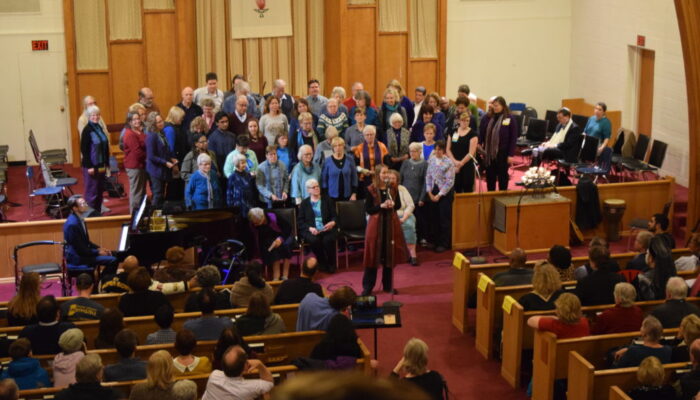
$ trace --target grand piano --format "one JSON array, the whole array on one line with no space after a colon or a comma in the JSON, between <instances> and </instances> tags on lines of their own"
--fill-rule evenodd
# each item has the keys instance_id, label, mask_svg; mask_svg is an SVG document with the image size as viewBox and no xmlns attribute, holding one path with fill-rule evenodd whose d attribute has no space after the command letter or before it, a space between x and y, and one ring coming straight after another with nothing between
<instances>
[{"instance_id":1,"label":"grand piano","mask_svg":"<svg viewBox=\"0 0 700 400\"><path fill-rule=\"evenodd\" d=\"M141 265L150 266L164 259L167 249L173 246L190 247L212 247L220 242L237 236L237 228L240 224L240 216L237 209L231 208L190 211L166 215L160 210L153 209L148 205L148 201L145 196L143 201L138 209L133 213L131 222L122 226L119 249L120 259L132 254L139 259Z\"/></svg>"}]
</instances>

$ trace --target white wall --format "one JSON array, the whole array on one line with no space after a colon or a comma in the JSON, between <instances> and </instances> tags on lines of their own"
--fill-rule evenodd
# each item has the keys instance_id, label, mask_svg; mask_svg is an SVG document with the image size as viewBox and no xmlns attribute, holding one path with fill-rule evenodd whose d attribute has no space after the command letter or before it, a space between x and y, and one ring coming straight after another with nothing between
<instances>
[{"instance_id":1,"label":"white wall","mask_svg":"<svg viewBox=\"0 0 700 400\"><path fill-rule=\"evenodd\" d=\"M10 148L9 157L11 161L18 161L26 159L25 147L28 147L25 128L32 126L32 118L41 118L40 114L32 117L25 121L23 115L20 81L19 59L21 55L31 53L31 40L49 40L49 51L59 53L65 59L64 31L62 13L62 1L54 0L41 0L41 12L34 13L0 14L0 49L2 49L2 60L0 64L0 86L3 90L3 94L0 98L0 121L4 121L0 130L0 144L8 144ZM65 110L66 124L68 123L68 109ZM65 73L65 63L63 61L61 74ZM44 142L43 148L48 148L51 143Z\"/></svg>"},{"instance_id":2,"label":"white wall","mask_svg":"<svg viewBox=\"0 0 700 400\"><path fill-rule=\"evenodd\" d=\"M634 68L629 53L628 45L635 45L637 34L646 35L646 48L655 50L654 92L652 136L669 144L662 172L676 177L678 183L688 186L688 112L684 65L677 20L673 3L669 0L574 0L572 4L571 45L571 74L570 97L584 97L588 102L605 101L609 109L622 110L623 126L634 129L636 122L636 105L634 97Z\"/></svg>"},{"instance_id":3,"label":"white wall","mask_svg":"<svg viewBox=\"0 0 700 400\"><path fill-rule=\"evenodd\" d=\"M558 109L562 98L568 97L570 77L571 15L571 0L448 0L447 19L447 71L446 88L448 97L455 98L458 85L467 82L473 92L483 99L496 95L503 95L508 102L525 102L535 108L542 117L547 109Z\"/></svg>"}]
</instances>

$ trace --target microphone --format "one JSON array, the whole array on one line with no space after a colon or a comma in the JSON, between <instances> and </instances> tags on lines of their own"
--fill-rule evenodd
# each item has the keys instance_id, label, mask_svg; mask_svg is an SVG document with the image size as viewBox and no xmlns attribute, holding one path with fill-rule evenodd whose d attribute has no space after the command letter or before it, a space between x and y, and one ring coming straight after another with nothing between
<instances>
[{"instance_id":1,"label":"microphone","mask_svg":"<svg viewBox=\"0 0 700 400\"><path fill-rule=\"evenodd\" d=\"M391 194L391 190L390 183L389 179L385 179L384 182L387 188L387 196L389 200L393 202L393 200Z\"/></svg>"}]
</instances>

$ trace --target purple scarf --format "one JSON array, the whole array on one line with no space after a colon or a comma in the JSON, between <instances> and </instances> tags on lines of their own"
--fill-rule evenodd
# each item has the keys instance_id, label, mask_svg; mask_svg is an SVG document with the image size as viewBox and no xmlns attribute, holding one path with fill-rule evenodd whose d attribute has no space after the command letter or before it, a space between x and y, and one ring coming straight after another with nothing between
<instances>
[{"instance_id":1,"label":"purple scarf","mask_svg":"<svg viewBox=\"0 0 700 400\"><path fill-rule=\"evenodd\" d=\"M362 167L366 169L371 171L372 167L370 163L369 146L365 140L363 148L363 163ZM375 165L381 164L382 160L381 159L381 154L380 147L377 141L375 139L374 146L374 155Z\"/></svg>"}]
</instances>

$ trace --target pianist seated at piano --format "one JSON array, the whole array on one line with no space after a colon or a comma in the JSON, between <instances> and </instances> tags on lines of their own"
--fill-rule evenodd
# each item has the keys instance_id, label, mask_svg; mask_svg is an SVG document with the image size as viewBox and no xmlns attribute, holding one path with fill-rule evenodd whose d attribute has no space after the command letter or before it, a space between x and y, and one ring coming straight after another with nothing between
<instances>
[{"instance_id":1,"label":"pianist seated at piano","mask_svg":"<svg viewBox=\"0 0 700 400\"><path fill-rule=\"evenodd\" d=\"M88 230L84 220L83 216L88 210L88 206L86 201L81 194L75 194L68 199L67 203L70 213L63 226L64 240L66 243L66 260L70 266L86 266L94 268L101 266L105 267L104 274L115 274L119 260L113 256L109 250L105 249L90 241Z\"/></svg>"},{"instance_id":2,"label":"pianist seated at piano","mask_svg":"<svg viewBox=\"0 0 700 400\"><path fill-rule=\"evenodd\" d=\"M105 275L101 283L100 293L125 293L133 291L128 282L128 277L131 272L139 268L139 260L133 255L127 257L121 265L122 271L116 274L110 275ZM174 282L169 282L165 283L152 279L149 288L151 290L159 291L166 295L174 293L186 292L189 288L198 287L196 275L190 279Z\"/></svg>"},{"instance_id":3,"label":"pianist seated at piano","mask_svg":"<svg viewBox=\"0 0 700 400\"><path fill-rule=\"evenodd\" d=\"M293 239L291 236L285 236L285 231L280 224L282 221L277 220L276 216L273 212L266 213L260 208L252 208L248 213L248 218L253 228L257 242L257 247L260 255L265 265L272 266L273 274L272 280L288 279L291 254L291 243ZM282 266L282 273L280 276L280 266Z\"/></svg>"},{"instance_id":4,"label":"pianist seated at piano","mask_svg":"<svg viewBox=\"0 0 700 400\"><path fill-rule=\"evenodd\" d=\"M221 207L222 203L222 193L216 172L212 168L212 159L208 154L202 153L197 158L198 170L191 175L185 190L186 207L191 210L199 210L217 208Z\"/></svg>"}]
</instances>

